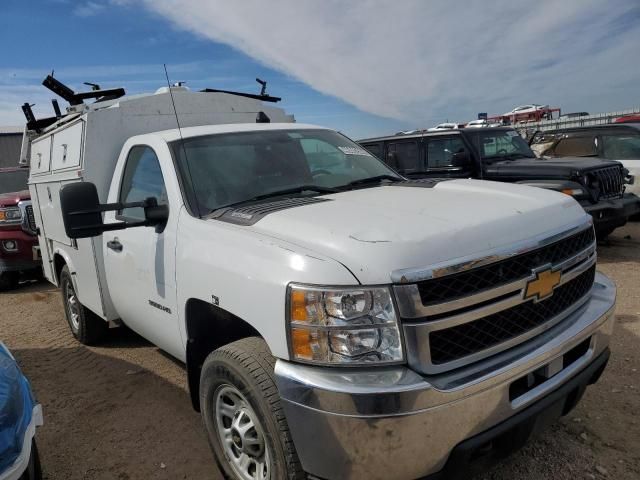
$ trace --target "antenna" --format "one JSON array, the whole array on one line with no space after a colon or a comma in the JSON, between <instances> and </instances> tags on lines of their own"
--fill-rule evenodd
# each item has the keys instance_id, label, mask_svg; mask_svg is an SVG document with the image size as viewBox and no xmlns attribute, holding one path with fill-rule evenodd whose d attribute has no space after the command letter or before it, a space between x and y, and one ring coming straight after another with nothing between
<instances>
[{"instance_id":1,"label":"antenna","mask_svg":"<svg viewBox=\"0 0 640 480\"><path fill-rule=\"evenodd\" d=\"M187 173L189 177L189 181L192 187L194 186L193 178L191 174L190 169L188 158L181 127L175 104L174 98L172 92L171 85L168 74L166 64L163 64L164 70L169 92L173 110L175 117L180 139L180 143L184 155ZM192 201L192 205L196 206L198 212L198 216L201 217L200 207L197 202Z\"/></svg>"}]
</instances>

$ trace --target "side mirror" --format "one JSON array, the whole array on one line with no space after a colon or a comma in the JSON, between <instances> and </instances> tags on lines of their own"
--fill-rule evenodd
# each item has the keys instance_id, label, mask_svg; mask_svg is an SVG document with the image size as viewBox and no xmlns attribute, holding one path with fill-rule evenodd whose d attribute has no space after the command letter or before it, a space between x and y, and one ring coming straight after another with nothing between
<instances>
[{"instance_id":1,"label":"side mirror","mask_svg":"<svg viewBox=\"0 0 640 480\"><path fill-rule=\"evenodd\" d=\"M462 152L459 152L452 154L451 161L451 165L454 167L468 167L471 163L471 159L469 154L466 150Z\"/></svg>"},{"instance_id":2,"label":"side mirror","mask_svg":"<svg viewBox=\"0 0 640 480\"><path fill-rule=\"evenodd\" d=\"M106 231L118 230L141 226L155 226L158 233L162 232L169 216L169 211L167 205L158 205L156 198L148 198L141 202L100 204L96 186L89 182L75 182L63 186L60 191L60 202L66 235L71 239L96 237ZM107 224L103 224L102 213L106 211L120 210L135 207L144 208L145 220L137 222L119 222Z\"/></svg>"}]
</instances>

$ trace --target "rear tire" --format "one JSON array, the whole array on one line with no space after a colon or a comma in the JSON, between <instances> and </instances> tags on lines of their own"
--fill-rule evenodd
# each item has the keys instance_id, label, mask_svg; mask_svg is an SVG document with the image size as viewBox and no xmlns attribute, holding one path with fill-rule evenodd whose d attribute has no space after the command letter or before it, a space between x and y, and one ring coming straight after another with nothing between
<instances>
[{"instance_id":1,"label":"rear tire","mask_svg":"<svg viewBox=\"0 0 640 480\"><path fill-rule=\"evenodd\" d=\"M108 323L83 306L78 299L68 266L65 265L61 271L60 278L60 285L65 313L65 315L73 335L79 342L85 345L94 345L100 341L106 334L108 330Z\"/></svg>"},{"instance_id":2,"label":"rear tire","mask_svg":"<svg viewBox=\"0 0 640 480\"><path fill-rule=\"evenodd\" d=\"M17 288L19 284L19 280L20 276L19 272L15 271L5 271L0 274L0 291L11 290Z\"/></svg>"},{"instance_id":3,"label":"rear tire","mask_svg":"<svg viewBox=\"0 0 640 480\"><path fill-rule=\"evenodd\" d=\"M226 479L241 480L256 478L267 480L301 480L306 478L297 455L282 408L274 377L275 358L271 354L263 339L256 337L249 337L224 346L208 355L202 368L200 386L200 402L202 415L209 441L219 467Z\"/></svg>"}]
</instances>

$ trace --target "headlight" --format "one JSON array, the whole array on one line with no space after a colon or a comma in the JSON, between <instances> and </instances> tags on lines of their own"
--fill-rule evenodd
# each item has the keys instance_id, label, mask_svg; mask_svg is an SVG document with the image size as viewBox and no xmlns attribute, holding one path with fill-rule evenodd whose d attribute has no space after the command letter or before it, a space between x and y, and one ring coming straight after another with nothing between
<instances>
[{"instance_id":1,"label":"headlight","mask_svg":"<svg viewBox=\"0 0 640 480\"><path fill-rule=\"evenodd\" d=\"M574 196L574 197L581 196L586 194L585 190L581 188L566 188L561 190L561 192L567 195Z\"/></svg>"},{"instance_id":2,"label":"headlight","mask_svg":"<svg viewBox=\"0 0 640 480\"><path fill-rule=\"evenodd\" d=\"M22 215L20 209L16 207L12 207L8 208L0 208L0 222L4 222L9 223L18 222L22 219Z\"/></svg>"},{"instance_id":3,"label":"headlight","mask_svg":"<svg viewBox=\"0 0 640 480\"><path fill-rule=\"evenodd\" d=\"M323 364L343 364L356 365L374 362L381 363L395 363L403 361L403 353L401 337L394 305L388 288L349 288L315 287L290 285L288 291L288 318L290 333L290 347L292 360Z\"/></svg>"}]
</instances>

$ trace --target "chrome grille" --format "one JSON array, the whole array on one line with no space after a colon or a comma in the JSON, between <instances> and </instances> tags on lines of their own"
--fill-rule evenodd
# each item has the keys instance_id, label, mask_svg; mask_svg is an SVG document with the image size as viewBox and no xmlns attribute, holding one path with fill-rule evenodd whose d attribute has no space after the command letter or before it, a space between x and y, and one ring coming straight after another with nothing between
<instances>
[{"instance_id":1,"label":"chrome grille","mask_svg":"<svg viewBox=\"0 0 640 480\"><path fill-rule=\"evenodd\" d=\"M589 172L588 177L591 177L591 181L589 187L597 190L599 194L599 199L605 199L618 198L622 196L624 191L624 177L622 169L622 166L612 166Z\"/></svg>"},{"instance_id":2,"label":"chrome grille","mask_svg":"<svg viewBox=\"0 0 640 480\"><path fill-rule=\"evenodd\" d=\"M537 303L530 301L485 317L478 320L447 329L435 331L430 334L430 345L431 357L433 364L442 364L462 358L486 349L523 334L545 323L569 308L585 296L590 290L595 277L595 265L588 270L584 272L570 282L556 289L553 296L543 301Z\"/></svg>"},{"instance_id":3,"label":"chrome grille","mask_svg":"<svg viewBox=\"0 0 640 480\"><path fill-rule=\"evenodd\" d=\"M33 207L32 205L27 205L25 209L28 229L32 232L36 232L37 227L34 214Z\"/></svg>"},{"instance_id":4,"label":"chrome grille","mask_svg":"<svg viewBox=\"0 0 640 480\"><path fill-rule=\"evenodd\" d=\"M444 302L471 295L486 289L500 286L530 275L532 270L548 263L555 264L580 252L595 242L595 234L591 227L559 242L547 246L509 259L441 278L428 280L417 284L422 304L426 306Z\"/></svg>"},{"instance_id":5,"label":"chrome grille","mask_svg":"<svg viewBox=\"0 0 640 480\"><path fill-rule=\"evenodd\" d=\"M432 274L428 280L394 286L398 307L404 326L408 360L413 369L426 374L440 373L472 363L510 348L538 335L564 319L586 299L594 281L596 257L595 235L591 224L583 224L563 233L529 241L527 246L513 246L514 250L462 262L448 267L452 273L447 275L440 266L437 270L438 276ZM542 298L530 296L529 291L531 285L540 288L539 275L550 275L555 279L548 293L541 294Z\"/></svg>"}]
</instances>

